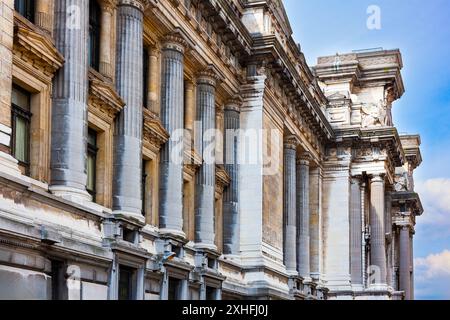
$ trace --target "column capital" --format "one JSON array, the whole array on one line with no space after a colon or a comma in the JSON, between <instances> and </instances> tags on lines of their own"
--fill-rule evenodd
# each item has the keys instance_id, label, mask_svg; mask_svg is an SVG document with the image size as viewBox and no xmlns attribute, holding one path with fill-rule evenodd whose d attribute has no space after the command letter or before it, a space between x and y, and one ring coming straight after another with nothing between
<instances>
[{"instance_id":1,"label":"column capital","mask_svg":"<svg viewBox=\"0 0 450 320\"><path fill-rule=\"evenodd\" d=\"M243 100L242 99L239 95L236 95L226 101L225 106L225 111L233 111L240 112L240 108L242 104Z\"/></svg>"},{"instance_id":2,"label":"column capital","mask_svg":"<svg viewBox=\"0 0 450 320\"><path fill-rule=\"evenodd\" d=\"M284 148L287 149L296 150L298 146L300 143L299 139L294 135L290 135L284 138Z\"/></svg>"},{"instance_id":3,"label":"column capital","mask_svg":"<svg viewBox=\"0 0 450 320\"><path fill-rule=\"evenodd\" d=\"M370 178L370 182L372 183L379 182L384 182L385 180L384 178L385 174L383 173L379 173L381 174L372 174Z\"/></svg>"},{"instance_id":4,"label":"column capital","mask_svg":"<svg viewBox=\"0 0 450 320\"><path fill-rule=\"evenodd\" d=\"M354 184L359 184L357 185L362 186L363 182L362 184L362 176L352 176L351 179L351 183Z\"/></svg>"},{"instance_id":5,"label":"column capital","mask_svg":"<svg viewBox=\"0 0 450 320\"><path fill-rule=\"evenodd\" d=\"M114 10L117 6L117 0L100 0L99 3L100 6L102 10L103 11L107 13L112 14Z\"/></svg>"},{"instance_id":6,"label":"column capital","mask_svg":"<svg viewBox=\"0 0 450 320\"><path fill-rule=\"evenodd\" d=\"M143 12L144 12L150 1L149 0L107 0L107 2L115 2L117 1L117 5L120 6L131 6L136 8Z\"/></svg>"},{"instance_id":7,"label":"column capital","mask_svg":"<svg viewBox=\"0 0 450 320\"><path fill-rule=\"evenodd\" d=\"M187 49L189 48L189 44L185 37L180 33L182 32L174 31L164 36L162 43L162 49L165 50L172 50L177 51L183 54L184 54Z\"/></svg>"},{"instance_id":8,"label":"column capital","mask_svg":"<svg viewBox=\"0 0 450 320\"><path fill-rule=\"evenodd\" d=\"M197 80L197 84L205 84L210 85L214 87L216 87L218 82L220 82L223 78L219 71L215 66L210 64L205 68L196 74Z\"/></svg>"},{"instance_id":9,"label":"column capital","mask_svg":"<svg viewBox=\"0 0 450 320\"><path fill-rule=\"evenodd\" d=\"M298 157L297 162L298 165L309 166L311 161L313 160L312 155L308 152L304 152Z\"/></svg>"}]
</instances>

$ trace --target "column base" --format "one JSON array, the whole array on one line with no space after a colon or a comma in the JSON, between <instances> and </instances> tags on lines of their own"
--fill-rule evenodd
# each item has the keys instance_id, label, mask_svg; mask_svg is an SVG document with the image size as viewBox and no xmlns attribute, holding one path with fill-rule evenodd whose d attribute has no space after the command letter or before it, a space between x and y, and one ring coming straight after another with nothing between
<instances>
[{"instance_id":1,"label":"column base","mask_svg":"<svg viewBox=\"0 0 450 320\"><path fill-rule=\"evenodd\" d=\"M112 214L113 214L114 218L119 219L125 220L130 222L135 223L139 225L145 225L145 218L142 214L138 214L131 212L122 211L118 210L114 210Z\"/></svg>"},{"instance_id":2,"label":"column base","mask_svg":"<svg viewBox=\"0 0 450 320\"><path fill-rule=\"evenodd\" d=\"M178 239L186 239L186 234L181 230L171 229L167 228L158 229L161 236L166 237Z\"/></svg>"},{"instance_id":3,"label":"column base","mask_svg":"<svg viewBox=\"0 0 450 320\"><path fill-rule=\"evenodd\" d=\"M92 197L87 191L74 188L65 186L50 186L49 189L51 193L66 200L83 205L85 205L87 201L88 202L92 202Z\"/></svg>"},{"instance_id":4,"label":"column base","mask_svg":"<svg viewBox=\"0 0 450 320\"><path fill-rule=\"evenodd\" d=\"M386 283L383 283L379 284L370 284L367 290L368 291L373 291L377 292L384 291L389 291L389 287Z\"/></svg>"},{"instance_id":5,"label":"column base","mask_svg":"<svg viewBox=\"0 0 450 320\"><path fill-rule=\"evenodd\" d=\"M210 251L217 252L218 250L217 246L215 244L199 243L195 243L194 248L197 250L206 250Z\"/></svg>"}]
</instances>

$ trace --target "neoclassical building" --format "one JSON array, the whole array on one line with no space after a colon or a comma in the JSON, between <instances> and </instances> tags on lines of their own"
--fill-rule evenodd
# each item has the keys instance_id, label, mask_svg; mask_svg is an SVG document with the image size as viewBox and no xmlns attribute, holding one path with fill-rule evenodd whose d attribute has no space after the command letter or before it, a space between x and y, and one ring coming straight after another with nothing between
<instances>
[{"instance_id":1,"label":"neoclassical building","mask_svg":"<svg viewBox=\"0 0 450 320\"><path fill-rule=\"evenodd\" d=\"M414 190L413 172L421 163L420 136L398 134L390 109L404 93L401 53L397 50L369 50L319 58L315 67L308 66L300 46L295 41L281 0L0 0L0 299L122 299L149 300L284 299L288 300L363 299L409 300L414 298L413 238L416 219L423 211L419 197Z\"/></svg>"}]
</instances>

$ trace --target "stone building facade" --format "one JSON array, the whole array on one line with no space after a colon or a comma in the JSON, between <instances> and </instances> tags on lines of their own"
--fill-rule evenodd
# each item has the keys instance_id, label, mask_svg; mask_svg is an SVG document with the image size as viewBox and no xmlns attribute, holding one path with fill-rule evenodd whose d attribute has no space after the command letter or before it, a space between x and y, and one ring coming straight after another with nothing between
<instances>
[{"instance_id":1,"label":"stone building facade","mask_svg":"<svg viewBox=\"0 0 450 320\"><path fill-rule=\"evenodd\" d=\"M414 299L413 241L415 218L423 213L419 197L414 191L413 171L421 164L420 136L398 134L391 115L392 104L405 93L401 76L402 62L399 50L365 51L319 58L316 67L309 68L299 45L294 42L288 19L281 0L0 0L0 299L129 299L144 300L189 299L194 300L237 299Z\"/></svg>"}]
</instances>

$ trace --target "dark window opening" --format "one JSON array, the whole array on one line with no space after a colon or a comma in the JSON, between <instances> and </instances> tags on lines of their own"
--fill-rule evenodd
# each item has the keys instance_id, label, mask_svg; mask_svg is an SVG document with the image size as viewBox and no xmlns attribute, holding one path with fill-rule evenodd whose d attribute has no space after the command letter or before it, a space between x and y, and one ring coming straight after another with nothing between
<instances>
[{"instance_id":1,"label":"dark window opening","mask_svg":"<svg viewBox=\"0 0 450 320\"><path fill-rule=\"evenodd\" d=\"M177 258L182 258L182 252L181 247L177 246L172 246L172 252L174 252Z\"/></svg>"},{"instance_id":2,"label":"dark window opening","mask_svg":"<svg viewBox=\"0 0 450 320\"><path fill-rule=\"evenodd\" d=\"M135 240L136 232L134 230L130 230L125 228L123 228L123 240L127 242L135 244Z\"/></svg>"},{"instance_id":3,"label":"dark window opening","mask_svg":"<svg viewBox=\"0 0 450 320\"><path fill-rule=\"evenodd\" d=\"M216 269L216 260L211 258L208 258L208 268L212 269Z\"/></svg>"},{"instance_id":4,"label":"dark window opening","mask_svg":"<svg viewBox=\"0 0 450 320\"><path fill-rule=\"evenodd\" d=\"M60 261L51 261L51 274L52 296L52 300L66 300L67 296L67 288L66 283L64 263Z\"/></svg>"},{"instance_id":5,"label":"dark window opening","mask_svg":"<svg viewBox=\"0 0 450 320\"><path fill-rule=\"evenodd\" d=\"M119 300L132 300L133 298L133 282L134 270L131 268L125 267L121 265L119 268L120 269L119 274L119 294L118 296Z\"/></svg>"},{"instance_id":6,"label":"dark window opening","mask_svg":"<svg viewBox=\"0 0 450 320\"><path fill-rule=\"evenodd\" d=\"M89 62L89 66L98 71L100 63L100 31L101 25L100 27L101 17L101 9L97 1L98 0L90 0L89 3L89 49L88 47L89 52L88 56Z\"/></svg>"},{"instance_id":7,"label":"dark window opening","mask_svg":"<svg viewBox=\"0 0 450 320\"><path fill-rule=\"evenodd\" d=\"M31 94L20 88L14 85L13 84L12 93L12 100L11 98L12 106L12 155L18 160L20 165L25 168L26 174L29 174L30 158L30 128L32 115L30 109Z\"/></svg>"},{"instance_id":8,"label":"dark window opening","mask_svg":"<svg viewBox=\"0 0 450 320\"><path fill-rule=\"evenodd\" d=\"M168 296L168 300L181 300L181 280L172 278L169 277Z\"/></svg>"},{"instance_id":9,"label":"dark window opening","mask_svg":"<svg viewBox=\"0 0 450 320\"><path fill-rule=\"evenodd\" d=\"M35 0L15 0L14 3L14 9L24 17L28 20L33 23L35 22Z\"/></svg>"},{"instance_id":10,"label":"dark window opening","mask_svg":"<svg viewBox=\"0 0 450 320\"><path fill-rule=\"evenodd\" d=\"M97 132L89 128L88 132L87 157L87 181L86 188L88 192L92 197L94 202L96 201L96 177L97 155L98 151L97 142Z\"/></svg>"},{"instance_id":11,"label":"dark window opening","mask_svg":"<svg viewBox=\"0 0 450 320\"><path fill-rule=\"evenodd\" d=\"M150 65L149 58L149 53L148 49L144 47L143 54L143 105L146 109L147 108L149 107L148 102L148 97L149 77L149 63Z\"/></svg>"},{"instance_id":12,"label":"dark window opening","mask_svg":"<svg viewBox=\"0 0 450 320\"><path fill-rule=\"evenodd\" d=\"M147 167L148 161L144 160L142 162L142 166L141 189L142 209L142 215L145 216L146 216L148 212L147 211L146 205L147 207L146 195L148 191L147 188L147 177L148 179Z\"/></svg>"},{"instance_id":13,"label":"dark window opening","mask_svg":"<svg viewBox=\"0 0 450 320\"><path fill-rule=\"evenodd\" d=\"M216 300L217 298L216 294L217 290L216 288L208 287L207 285L206 290L206 300L209 301Z\"/></svg>"}]
</instances>

